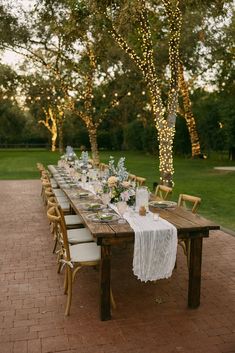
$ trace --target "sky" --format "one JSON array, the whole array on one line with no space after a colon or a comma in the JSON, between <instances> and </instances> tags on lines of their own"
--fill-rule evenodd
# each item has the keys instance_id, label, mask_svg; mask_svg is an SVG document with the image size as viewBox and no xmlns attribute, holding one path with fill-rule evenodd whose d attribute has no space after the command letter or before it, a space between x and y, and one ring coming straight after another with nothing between
<instances>
[{"instance_id":1,"label":"sky","mask_svg":"<svg viewBox=\"0 0 235 353\"><path fill-rule=\"evenodd\" d=\"M29 10L33 7L36 2L36 0L0 0L0 5L6 5L11 6L12 4L13 13L16 15L20 14L19 13L19 7L25 10ZM3 64L6 64L11 66L15 69L18 65L22 63L23 59L23 57L9 50L7 50L3 53L1 53L1 55L0 59Z\"/></svg>"}]
</instances>

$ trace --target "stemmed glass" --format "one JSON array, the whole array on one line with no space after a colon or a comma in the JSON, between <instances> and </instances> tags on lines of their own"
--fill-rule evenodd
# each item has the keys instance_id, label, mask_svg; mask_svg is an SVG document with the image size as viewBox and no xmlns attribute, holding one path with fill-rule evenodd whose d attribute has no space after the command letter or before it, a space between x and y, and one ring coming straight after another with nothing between
<instances>
[{"instance_id":1,"label":"stemmed glass","mask_svg":"<svg viewBox=\"0 0 235 353\"><path fill-rule=\"evenodd\" d=\"M108 193L104 193L102 194L101 195L101 199L103 203L106 207L107 209L108 207L108 205L111 199L110 194Z\"/></svg>"},{"instance_id":2,"label":"stemmed glass","mask_svg":"<svg viewBox=\"0 0 235 353\"><path fill-rule=\"evenodd\" d=\"M95 181L93 184L93 189L97 196L98 195L99 195L100 192L102 188L101 183L99 181Z\"/></svg>"},{"instance_id":3,"label":"stemmed glass","mask_svg":"<svg viewBox=\"0 0 235 353\"><path fill-rule=\"evenodd\" d=\"M127 208L127 203L124 201L121 201L117 202L117 208L119 213L121 217L118 221L118 223L126 223L126 221L123 217L124 214Z\"/></svg>"},{"instance_id":4,"label":"stemmed glass","mask_svg":"<svg viewBox=\"0 0 235 353\"><path fill-rule=\"evenodd\" d=\"M84 173L82 173L81 177L81 181L83 185L84 188L87 180L87 175Z\"/></svg>"}]
</instances>

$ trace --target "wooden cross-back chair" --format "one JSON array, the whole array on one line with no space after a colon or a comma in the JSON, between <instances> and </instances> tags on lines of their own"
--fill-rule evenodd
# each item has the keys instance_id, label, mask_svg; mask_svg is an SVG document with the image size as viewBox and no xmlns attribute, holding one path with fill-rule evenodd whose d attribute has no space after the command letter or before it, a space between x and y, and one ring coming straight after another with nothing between
<instances>
[{"instance_id":1,"label":"wooden cross-back chair","mask_svg":"<svg viewBox=\"0 0 235 353\"><path fill-rule=\"evenodd\" d=\"M62 213L65 220L66 226L67 229L71 229L84 227L82 218L79 215L75 214L64 214L63 208L60 206L55 196L51 194L50 196L48 192L47 207L47 209L53 206L57 206L60 210L61 208L61 213Z\"/></svg>"},{"instance_id":2,"label":"wooden cross-back chair","mask_svg":"<svg viewBox=\"0 0 235 353\"><path fill-rule=\"evenodd\" d=\"M187 209L191 210L191 212L196 213L201 203L201 198L199 197L186 194L180 194L178 200L178 205L179 207L183 207Z\"/></svg>"},{"instance_id":3,"label":"wooden cross-back chair","mask_svg":"<svg viewBox=\"0 0 235 353\"><path fill-rule=\"evenodd\" d=\"M46 169L43 164L38 162L37 164L36 162L36 166L38 170L40 173L41 176L42 174L42 173L46 171Z\"/></svg>"},{"instance_id":4,"label":"wooden cross-back chair","mask_svg":"<svg viewBox=\"0 0 235 353\"><path fill-rule=\"evenodd\" d=\"M136 186L141 186L145 184L146 180L147 179L139 176L138 176L129 173L128 177L128 181L135 183Z\"/></svg>"},{"instance_id":5,"label":"wooden cross-back chair","mask_svg":"<svg viewBox=\"0 0 235 353\"><path fill-rule=\"evenodd\" d=\"M182 207L192 212L192 213L196 213L201 203L201 198L196 196L185 194L180 194L178 200L178 206L181 207ZM191 244L190 239L180 239L179 238L178 243L183 249L184 253L187 258L187 263L189 269L190 259L190 248Z\"/></svg>"},{"instance_id":6,"label":"wooden cross-back chair","mask_svg":"<svg viewBox=\"0 0 235 353\"><path fill-rule=\"evenodd\" d=\"M45 198L45 205L49 204L48 203L48 199L51 197L53 197L57 200L56 201L60 206L62 210L65 215L70 215L74 213L74 212L70 203L66 195L62 193L60 194L56 193L54 189L51 187L47 185L46 185L44 190ZM63 190L58 189L58 191L62 191Z\"/></svg>"},{"instance_id":7,"label":"wooden cross-back chair","mask_svg":"<svg viewBox=\"0 0 235 353\"><path fill-rule=\"evenodd\" d=\"M64 215L63 211L59 204L54 196L50 196L48 199L47 209L50 209L52 207L57 207L60 213L62 220L66 227L67 231L68 240L69 244L76 244L81 243L90 242L94 241L92 235L88 229L84 228L82 220L80 216L76 215ZM56 223L54 222L55 223L50 223L51 227L51 231L54 241L53 253L55 252L59 243L58 238L58 227ZM59 264L58 271L59 272L60 272L61 264Z\"/></svg>"},{"instance_id":8,"label":"wooden cross-back chair","mask_svg":"<svg viewBox=\"0 0 235 353\"><path fill-rule=\"evenodd\" d=\"M164 200L170 199L168 198L171 196L172 192L173 189L170 187L163 185L159 185L161 184L157 185L157 186L155 190L155 196L156 196Z\"/></svg>"},{"instance_id":9,"label":"wooden cross-back chair","mask_svg":"<svg viewBox=\"0 0 235 353\"><path fill-rule=\"evenodd\" d=\"M99 165L99 169L102 171L104 171L108 169L110 167L108 165L104 163L100 163Z\"/></svg>"},{"instance_id":10,"label":"wooden cross-back chair","mask_svg":"<svg viewBox=\"0 0 235 353\"><path fill-rule=\"evenodd\" d=\"M136 175L132 174L128 174L128 181L136 183Z\"/></svg>"},{"instance_id":11,"label":"wooden cross-back chair","mask_svg":"<svg viewBox=\"0 0 235 353\"><path fill-rule=\"evenodd\" d=\"M47 214L49 220L56 223L58 228L58 234L59 240L61 247L61 256L60 261L65 267L64 293L67 294L67 299L65 313L66 316L70 314L70 310L71 306L72 298L73 283L76 275L81 268L86 266L91 267L99 265L101 258L101 248L94 242L71 245L69 243L67 234L67 230L60 213L58 207L54 206L48 209ZM115 302L114 304L112 293L110 293L111 297L111 301L115 308Z\"/></svg>"},{"instance_id":12,"label":"wooden cross-back chair","mask_svg":"<svg viewBox=\"0 0 235 353\"><path fill-rule=\"evenodd\" d=\"M146 180L147 179L139 176L136 176L136 181L135 179L136 183L136 186L143 186L145 184Z\"/></svg>"}]
</instances>

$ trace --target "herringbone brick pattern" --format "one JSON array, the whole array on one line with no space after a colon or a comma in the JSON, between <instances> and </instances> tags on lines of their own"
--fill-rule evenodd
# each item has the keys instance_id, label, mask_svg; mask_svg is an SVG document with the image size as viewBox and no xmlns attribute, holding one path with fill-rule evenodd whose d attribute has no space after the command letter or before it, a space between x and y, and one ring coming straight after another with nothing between
<instances>
[{"instance_id":1,"label":"herringbone brick pattern","mask_svg":"<svg viewBox=\"0 0 235 353\"><path fill-rule=\"evenodd\" d=\"M148 284L136 280L132 273L132 247L113 249L112 276L112 287L117 305L111 321L103 322L99 321L98 294L99 272L92 269L82 269L75 282L71 314L68 318L63 317L65 298L63 294L63 274L57 275L55 257L52 253L52 241L44 207L40 198L40 181L0 181L0 217L1 221L0 236L0 246L1 250L0 263L0 353L173 353L235 353L235 238L220 231L212 232L210 238L204 241L203 257L201 306L196 310L188 310L187 305L187 278L186 261L180 248L177 257L177 268L170 279Z\"/></svg>"}]
</instances>

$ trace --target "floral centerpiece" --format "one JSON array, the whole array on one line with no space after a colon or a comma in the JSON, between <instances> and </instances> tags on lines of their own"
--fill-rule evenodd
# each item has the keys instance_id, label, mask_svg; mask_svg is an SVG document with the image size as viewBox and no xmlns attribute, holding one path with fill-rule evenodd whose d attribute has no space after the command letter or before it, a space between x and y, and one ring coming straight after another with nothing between
<instances>
[{"instance_id":1,"label":"floral centerpiece","mask_svg":"<svg viewBox=\"0 0 235 353\"><path fill-rule=\"evenodd\" d=\"M111 203L115 203L119 201L126 201L128 205L133 205L135 201L135 187L128 180L128 173L125 167L125 158L122 156L115 167L115 162L112 156L110 158L108 171L108 175L107 179L103 183L103 192L109 192L111 199Z\"/></svg>"},{"instance_id":2,"label":"floral centerpiece","mask_svg":"<svg viewBox=\"0 0 235 353\"><path fill-rule=\"evenodd\" d=\"M87 151L82 151L80 158L78 159L75 165L77 167L80 169L87 169L92 167L89 163L89 155Z\"/></svg>"},{"instance_id":3,"label":"floral centerpiece","mask_svg":"<svg viewBox=\"0 0 235 353\"><path fill-rule=\"evenodd\" d=\"M74 163L77 159L78 158L76 154L71 146L67 146L66 149L65 154L60 157L60 159L63 163L64 160L66 164L66 161L70 166L70 164L74 164Z\"/></svg>"}]
</instances>

